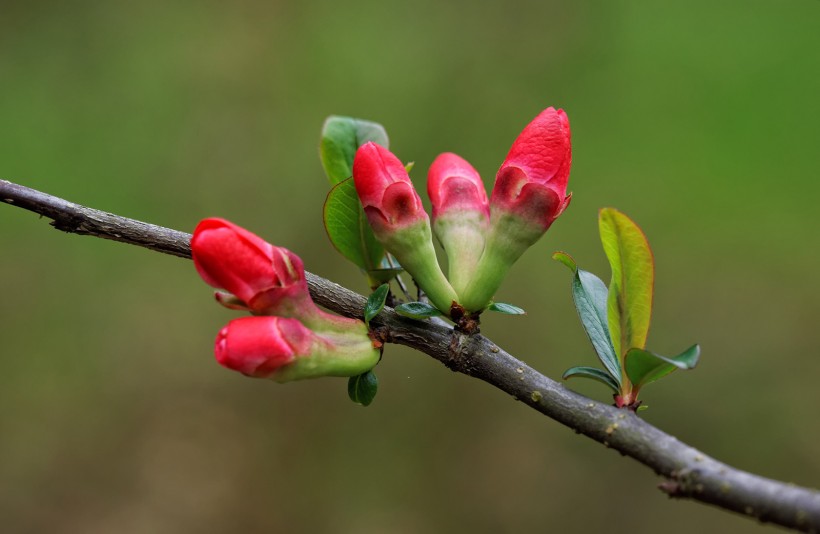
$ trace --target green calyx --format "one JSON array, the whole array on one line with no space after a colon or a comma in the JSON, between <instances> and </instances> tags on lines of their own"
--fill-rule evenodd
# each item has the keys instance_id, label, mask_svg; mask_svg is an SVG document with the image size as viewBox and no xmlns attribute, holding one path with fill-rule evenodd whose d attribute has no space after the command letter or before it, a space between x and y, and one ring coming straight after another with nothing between
<instances>
[{"instance_id":1,"label":"green calyx","mask_svg":"<svg viewBox=\"0 0 820 534\"><path fill-rule=\"evenodd\" d=\"M459 301L455 291L444 275L438 263L432 240L432 234L429 219L425 218L408 226L388 232L376 233L383 246L398 260L404 270L412 276L418 285L425 293L433 305L449 317L452 303Z\"/></svg>"},{"instance_id":2,"label":"green calyx","mask_svg":"<svg viewBox=\"0 0 820 534\"><path fill-rule=\"evenodd\" d=\"M477 312L487 308L510 268L520 256L542 236L545 231L542 227L511 213L493 211L489 231L486 235L486 240L483 252L476 266L472 277L463 292L459 294L461 298L459 302L469 312Z\"/></svg>"},{"instance_id":3,"label":"green calyx","mask_svg":"<svg viewBox=\"0 0 820 534\"><path fill-rule=\"evenodd\" d=\"M292 362L280 368L271 378L275 381L281 383L324 376L349 377L363 374L375 367L380 358L380 350L375 348L366 333L350 332L346 333L327 333L317 335L308 354L299 356Z\"/></svg>"},{"instance_id":4,"label":"green calyx","mask_svg":"<svg viewBox=\"0 0 820 534\"><path fill-rule=\"evenodd\" d=\"M489 222L483 213L464 211L454 211L440 216L433 222L433 230L442 245L448 257L448 278L453 288L458 295L463 295L475 271L485 247L485 235L488 230Z\"/></svg>"}]
</instances>

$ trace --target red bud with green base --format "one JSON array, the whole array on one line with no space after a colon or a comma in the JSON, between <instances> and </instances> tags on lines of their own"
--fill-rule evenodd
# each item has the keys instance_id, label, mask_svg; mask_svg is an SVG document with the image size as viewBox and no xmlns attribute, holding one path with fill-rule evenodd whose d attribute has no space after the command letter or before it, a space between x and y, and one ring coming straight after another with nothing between
<instances>
[{"instance_id":1,"label":"red bud with green base","mask_svg":"<svg viewBox=\"0 0 820 534\"><path fill-rule=\"evenodd\" d=\"M356 376L371 370L379 361L380 351L375 349L367 336L341 338L337 335L324 336L311 331L296 319L264 316L238 318L233 320L219 332L215 344L215 355L218 362L223 366L251 377L265 378L280 382L325 376Z\"/></svg>"},{"instance_id":2,"label":"red bud with green base","mask_svg":"<svg viewBox=\"0 0 820 534\"><path fill-rule=\"evenodd\" d=\"M571 164L571 132L566 112L549 107L526 126L513 144L497 175L490 201L490 229L486 237L486 243L474 275L461 298L461 303L467 311L476 312L485 308L491 301L508 270L524 251L539 239L569 204L571 196L566 193Z\"/></svg>"},{"instance_id":3,"label":"red bud with green base","mask_svg":"<svg viewBox=\"0 0 820 534\"><path fill-rule=\"evenodd\" d=\"M433 305L449 316L452 304L456 302L458 297L440 269L433 246L430 220L404 166L399 159L387 149L373 142L368 142L358 149L353 162L353 176L356 189L365 213L377 239L393 255L427 295Z\"/></svg>"},{"instance_id":4,"label":"red bud with green base","mask_svg":"<svg viewBox=\"0 0 820 534\"><path fill-rule=\"evenodd\" d=\"M432 228L448 256L448 278L457 294L462 295L472 276L485 247L485 237L490 225L490 211L486 192L482 181L477 171L464 159L453 153L443 153L436 158L429 170L427 187L433 210L432 215Z\"/></svg>"},{"instance_id":5,"label":"red bud with green base","mask_svg":"<svg viewBox=\"0 0 820 534\"><path fill-rule=\"evenodd\" d=\"M297 318L312 330L320 332L345 332L355 331L365 335L367 331L363 322L327 313L317 307L309 295L302 261L297 255L282 247L273 246L260 237L239 226L221 218L209 218L200 222L195 229L191 242L192 256L196 269L205 282L214 287L228 291L230 295L217 292L216 297L221 304L233 309L246 309L257 315L272 315Z\"/></svg>"}]
</instances>

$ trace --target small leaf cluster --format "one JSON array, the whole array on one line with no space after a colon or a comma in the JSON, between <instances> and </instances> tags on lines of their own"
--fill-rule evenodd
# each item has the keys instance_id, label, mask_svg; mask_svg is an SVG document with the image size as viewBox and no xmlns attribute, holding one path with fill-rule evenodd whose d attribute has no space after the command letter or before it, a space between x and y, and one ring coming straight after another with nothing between
<instances>
[{"instance_id":1,"label":"small leaf cluster","mask_svg":"<svg viewBox=\"0 0 820 534\"><path fill-rule=\"evenodd\" d=\"M573 273L571 288L575 306L583 326L604 369L583 366L573 367L564 372L563 378L584 377L603 383L613 390L616 405L636 410L640 405L638 394L643 387L679 369L686 370L696 367L700 353L700 346L693 345L675 357L665 357L645 349L650 325L654 285L654 259L646 237L637 224L624 214L612 208L603 208L599 215L599 230L604 250L611 266L612 278L608 288L600 278L579 268L573 258L564 252L556 252L552 257L567 266Z\"/></svg>"}]
</instances>

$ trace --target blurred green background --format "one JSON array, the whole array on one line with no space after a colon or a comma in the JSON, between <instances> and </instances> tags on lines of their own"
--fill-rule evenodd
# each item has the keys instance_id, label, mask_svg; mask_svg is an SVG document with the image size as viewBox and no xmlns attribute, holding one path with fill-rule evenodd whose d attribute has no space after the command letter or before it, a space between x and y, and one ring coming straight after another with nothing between
<instances>
[{"instance_id":1,"label":"blurred green background","mask_svg":"<svg viewBox=\"0 0 820 534\"><path fill-rule=\"evenodd\" d=\"M567 269L548 258L556 248L571 252L582 266L608 280L608 268L597 237L597 208L614 205L634 218L647 232L657 260L656 305L649 347L672 354L695 342L703 344L702 365L645 390L646 419L721 460L758 473L808 486L820 486L820 353L819 211L820 185L820 1L532 2L192 2L139 2L1 2L0 7L0 177L112 212L187 231L206 215L227 217L302 255L308 269L362 292L364 280L326 241L320 215L327 186L316 152L322 120L329 114L352 115L384 123L398 157L417 162L413 180L423 189L427 167L440 151L454 151L473 162L490 188L496 170L522 126L549 104L567 109L573 127L572 205L545 237L519 261L497 297L528 309L527 317L488 316L482 332L553 378L572 365L594 363L594 355L572 308ZM633 532L758 532L767 528L705 506L665 499L652 472L533 412L485 384L453 373L424 355L390 345L378 370L382 390L367 410L347 401L345 380L329 379L284 385L244 378L219 367L211 356L214 335L234 314L217 306L188 261L102 240L60 234L30 213L0 205L0 521L3 532L133 533L156 532ZM603 387L578 381L568 385L599 400L609 400Z\"/></svg>"}]
</instances>

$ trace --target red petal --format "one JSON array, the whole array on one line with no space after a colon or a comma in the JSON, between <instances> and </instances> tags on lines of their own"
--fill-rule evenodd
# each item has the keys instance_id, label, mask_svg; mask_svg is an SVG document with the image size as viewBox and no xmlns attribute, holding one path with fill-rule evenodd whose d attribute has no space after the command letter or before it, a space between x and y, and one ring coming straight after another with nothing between
<instances>
[{"instance_id":1,"label":"red petal","mask_svg":"<svg viewBox=\"0 0 820 534\"><path fill-rule=\"evenodd\" d=\"M431 166L428 175L428 192L433 208L433 218L437 217L439 213L453 208L460 209L469 209L488 213L488 204L486 192L482 181L477 171L464 159L454 153L443 153L437 157Z\"/></svg>"},{"instance_id":2,"label":"red petal","mask_svg":"<svg viewBox=\"0 0 820 534\"><path fill-rule=\"evenodd\" d=\"M369 142L358 149L354 159L353 168L354 183L358 194L363 206L373 206L380 207L385 189L395 182L411 182L402 162L387 149L373 142Z\"/></svg>"},{"instance_id":3,"label":"red petal","mask_svg":"<svg viewBox=\"0 0 820 534\"><path fill-rule=\"evenodd\" d=\"M525 173L530 181L543 184L549 183L560 197L565 196L571 163L571 132L566 112L550 107L542 112L526 126L513 144L499 172L508 167L517 167Z\"/></svg>"}]
</instances>

